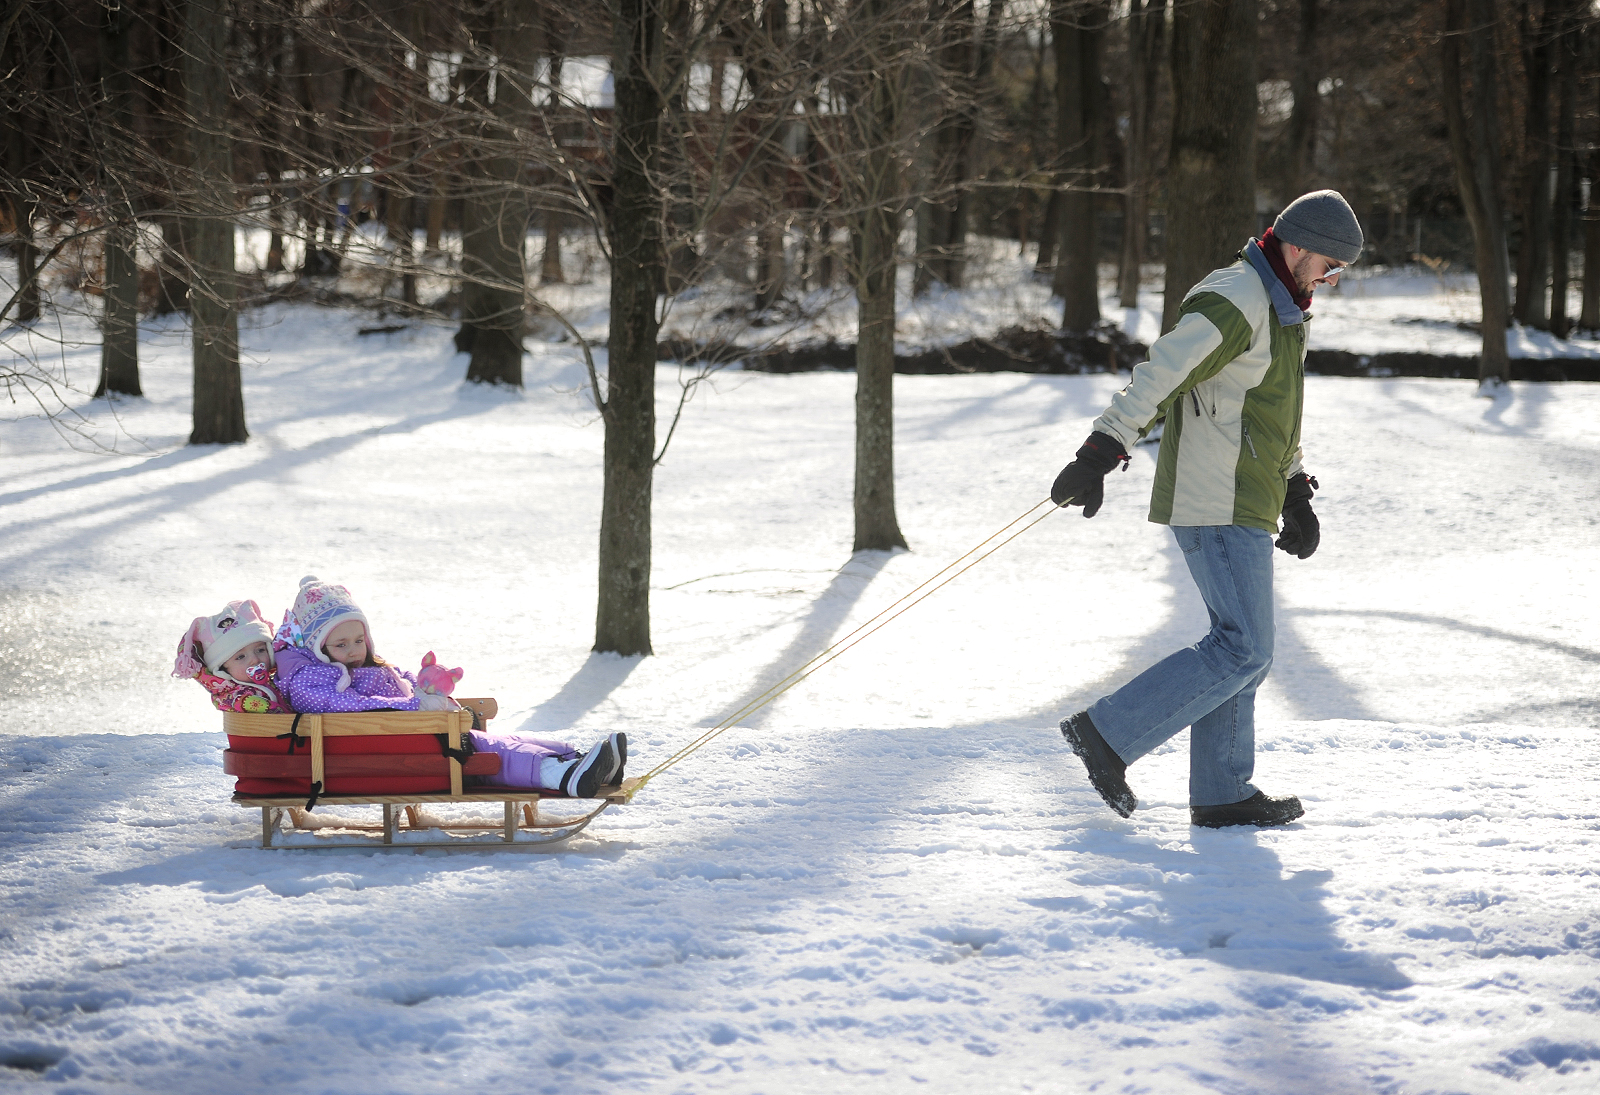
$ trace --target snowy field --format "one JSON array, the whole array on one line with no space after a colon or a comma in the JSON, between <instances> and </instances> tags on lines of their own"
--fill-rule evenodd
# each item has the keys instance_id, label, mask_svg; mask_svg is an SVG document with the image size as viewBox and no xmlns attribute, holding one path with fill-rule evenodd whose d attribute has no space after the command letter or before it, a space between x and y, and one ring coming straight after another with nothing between
<instances>
[{"instance_id":1,"label":"snowy field","mask_svg":"<svg viewBox=\"0 0 1600 1095\"><path fill-rule=\"evenodd\" d=\"M1166 531L1143 520L1155 453L1141 448L1094 521L1060 513L649 786L555 855L258 851L259 814L230 804L218 720L198 686L166 676L189 618L247 596L277 616L306 572L348 584L369 615L379 650L409 668L429 649L468 672L461 693L499 697L502 728L589 739L626 729L641 771L1041 499L1120 379L1003 375L896 378L899 515L911 553L849 556L853 376L723 373L698 390L656 478L653 658L591 655L602 434L571 347L530 342L524 394L463 387L445 326L360 338L369 315L278 305L247 318L249 444L189 449L189 351L179 322L143 326L145 399L81 405L97 445L10 410L0 441L0 1090L26 1092L812 1092L863 1091L1580 1093L1600 1087L1600 569L1600 386L1516 384L1491 402L1465 381L1310 379L1305 427L1325 539L1309 562L1278 556L1279 657L1261 698L1259 784L1306 800L1304 821L1281 831L1199 831L1186 823L1186 734L1130 771L1142 808L1124 822L1098 802L1054 724L1205 629L1205 614ZM54 358L79 386L93 387L93 345ZM662 367L662 410L677 395L677 370ZM1405 305L1432 316L1450 305L1438 294Z\"/></svg>"}]
</instances>

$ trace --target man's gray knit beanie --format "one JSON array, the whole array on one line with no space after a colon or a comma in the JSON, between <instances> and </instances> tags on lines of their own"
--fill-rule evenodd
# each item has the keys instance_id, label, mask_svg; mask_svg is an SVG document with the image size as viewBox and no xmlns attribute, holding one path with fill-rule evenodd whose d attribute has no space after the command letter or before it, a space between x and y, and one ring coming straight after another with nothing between
<instances>
[{"instance_id":1,"label":"man's gray knit beanie","mask_svg":"<svg viewBox=\"0 0 1600 1095\"><path fill-rule=\"evenodd\" d=\"M1299 197L1280 213L1273 226L1273 234L1281 240L1348 265L1358 260L1364 241L1362 230L1354 212L1342 195L1333 190L1318 190Z\"/></svg>"}]
</instances>

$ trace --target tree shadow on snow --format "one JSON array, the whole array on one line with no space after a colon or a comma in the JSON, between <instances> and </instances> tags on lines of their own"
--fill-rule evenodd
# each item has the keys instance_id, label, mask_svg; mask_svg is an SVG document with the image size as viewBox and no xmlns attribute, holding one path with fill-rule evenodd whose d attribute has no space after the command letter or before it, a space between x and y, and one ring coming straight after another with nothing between
<instances>
[{"instance_id":1,"label":"tree shadow on snow","mask_svg":"<svg viewBox=\"0 0 1600 1095\"><path fill-rule=\"evenodd\" d=\"M1078 664L1067 667L1069 672L1101 667L1098 675L1081 677L1056 696L1003 720L987 720L983 725L987 727L1003 724L1032 726L1047 723L1053 725L1066 716L1083 709L1100 697L1114 691L1159 660L1200 640L1209 627L1206 609L1190 577L1180 551L1170 536L1165 534L1161 556L1165 564L1164 573L1150 577L1151 584L1169 586L1174 594L1165 618L1149 620L1147 629L1136 638L1117 662L1103 667Z\"/></svg>"},{"instance_id":2,"label":"tree shadow on snow","mask_svg":"<svg viewBox=\"0 0 1600 1095\"><path fill-rule=\"evenodd\" d=\"M1274 696L1292 708L1299 719L1311 721L1339 718L1374 722L1379 716L1364 704L1358 689L1304 640L1296 621L1316 613L1287 607L1275 593L1275 614L1276 628L1274 662L1264 687L1272 689Z\"/></svg>"},{"instance_id":3,"label":"tree shadow on snow","mask_svg":"<svg viewBox=\"0 0 1600 1095\"><path fill-rule=\"evenodd\" d=\"M830 646L851 612L869 587L897 553L884 551L862 551L852 555L813 603L798 634L755 678L754 683L725 710L737 712L760 699L799 668ZM768 716L771 707L764 707L740 721L742 725L760 726ZM719 720L708 717L701 725L710 725Z\"/></svg>"},{"instance_id":4,"label":"tree shadow on snow","mask_svg":"<svg viewBox=\"0 0 1600 1095\"><path fill-rule=\"evenodd\" d=\"M1510 435L1536 435L1543 429L1546 406L1552 401L1551 385L1544 383L1524 383L1515 386L1506 385L1492 398L1483 415L1483 420ZM1504 417L1515 408L1520 408L1522 421L1508 424Z\"/></svg>"},{"instance_id":5,"label":"tree shadow on snow","mask_svg":"<svg viewBox=\"0 0 1600 1095\"><path fill-rule=\"evenodd\" d=\"M579 669L553 696L538 705L517 729L518 733L543 734L566 730L583 716L597 707L613 692L622 685L641 662L642 656L624 657L616 654L592 652Z\"/></svg>"},{"instance_id":6,"label":"tree shadow on snow","mask_svg":"<svg viewBox=\"0 0 1600 1095\"><path fill-rule=\"evenodd\" d=\"M1600 651L1539 637L1461 621L1449 617L1394 610L1370 609L1293 609L1293 616L1340 616L1385 619L1437 627L1482 638L1530 647L1543 654L1556 654L1600 666Z\"/></svg>"},{"instance_id":7,"label":"tree shadow on snow","mask_svg":"<svg viewBox=\"0 0 1600 1095\"><path fill-rule=\"evenodd\" d=\"M967 395L952 400L950 409L937 413L919 413L896 425L904 440L936 441L950 436L958 426L968 422L983 422L998 417L1008 422L1012 431L1051 426L1064 421L1093 419L1104 407L1108 397L1098 384L1080 383L1085 377L1018 377L1018 385L992 395L975 397Z\"/></svg>"},{"instance_id":8,"label":"tree shadow on snow","mask_svg":"<svg viewBox=\"0 0 1600 1095\"><path fill-rule=\"evenodd\" d=\"M154 521L166 514L188 510L232 488L253 483L278 481L299 467L328 460L382 434L410 433L436 423L485 413L497 407L495 400L458 398L454 405L439 410L410 416L380 427L370 427L326 438L288 450L270 439L246 443L244 451L260 455L246 466L228 468L203 479L172 483L137 494L91 503L69 511L9 526L12 536L39 527L63 529L62 538L71 540L76 551L86 550L94 542L121 536L134 526ZM59 494L121 478L130 477L238 450L235 446L190 446L122 469L92 473L64 483L0 497L0 504L45 492ZM55 557L58 545L51 543L5 560L9 569L21 570L35 560ZM93 514L106 514L107 520L94 527L83 527L80 520Z\"/></svg>"}]
</instances>

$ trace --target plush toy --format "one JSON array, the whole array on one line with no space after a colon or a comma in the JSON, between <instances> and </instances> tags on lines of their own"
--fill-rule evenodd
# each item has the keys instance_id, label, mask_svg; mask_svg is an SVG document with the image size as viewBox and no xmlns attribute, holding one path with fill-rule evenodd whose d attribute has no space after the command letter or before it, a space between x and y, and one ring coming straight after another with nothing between
<instances>
[{"instance_id":1,"label":"plush toy","mask_svg":"<svg viewBox=\"0 0 1600 1095\"><path fill-rule=\"evenodd\" d=\"M431 650L425 655L416 678L419 692L448 697L465 674L462 668L447 669L438 663L434 654Z\"/></svg>"}]
</instances>

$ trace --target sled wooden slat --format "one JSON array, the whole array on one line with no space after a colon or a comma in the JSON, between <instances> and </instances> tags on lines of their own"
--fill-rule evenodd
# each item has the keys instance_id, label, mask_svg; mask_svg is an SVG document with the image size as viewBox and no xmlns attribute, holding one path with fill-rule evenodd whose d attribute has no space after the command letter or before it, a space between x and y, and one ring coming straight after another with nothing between
<instances>
[{"instance_id":1,"label":"sled wooden slat","mask_svg":"<svg viewBox=\"0 0 1600 1095\"><path fill-rule=\"evenodd\" d=\"M378 736L448 733L453 725L465 725L466 730L471 728L470 715L465 712L374 711L301 716L297 734L310 737L309 725L318 720L323 737ZM274 738L287 736L294 725L295 715L244 714L235 712L223 712L224 732L233 736Z\"/></svg>"},{"instance_id":2,"label":"sled wooden slat","mask_svg":"<svg viewBox=\"0 0 1600 1095\"><path fill-rule=\"evenodd\" d=\"M308 735L311 747L311 778L314 784L325 787L326 773L322 728L323 717L319 715L311 715L304 718L304 723L309 724Z\"/></svg>"},{"instance_id":3,"label":"sled wooden slat","mask_svg":"<svg viewBox=\"0 0 1600 1095\"><path fill-rule=\"evenodd\" d=\"M538 801L568 796L536 789L497 788L465 789L463 775L492 775L499 771L500 758L492 754L473 754L465 766L453 757L424 754L325 754L326 738L408 735L442 735L452 751L459 751L475 711L483 728L499 711L494 698L457 699L465 710L442 712L357 712L299 716L298 727L294 715L256 715L224 712L224 732L235 737L286 738L292 733L308 740L305 753L274 755L224 753L224 771L262 778L309 778L315 785L328 777L441 775L440 762L448 763L451 792L384 794L318 794L314 804L321 807L377 805L383 809L380 823L319 818L307 806L307 795L232 795L233 803L262 810L262 848L307 848L362 847L384 849L463 848L478 850L555 848L583 829L608 807L627 803L642 781L630 778L584 801L588 812L566 817L540 815ZM431 803L501 803L503 820L446 822L425 819L417 807ZM335 830L378 837L352 842L284 845L273 841L286 810L292 827L305 831ZM444 840L411 842L398 839L402 834L428 831L499 834L499 841ZM517 837L531 832L550 834L531 839Z\"/></svg>"}]
</instances>

